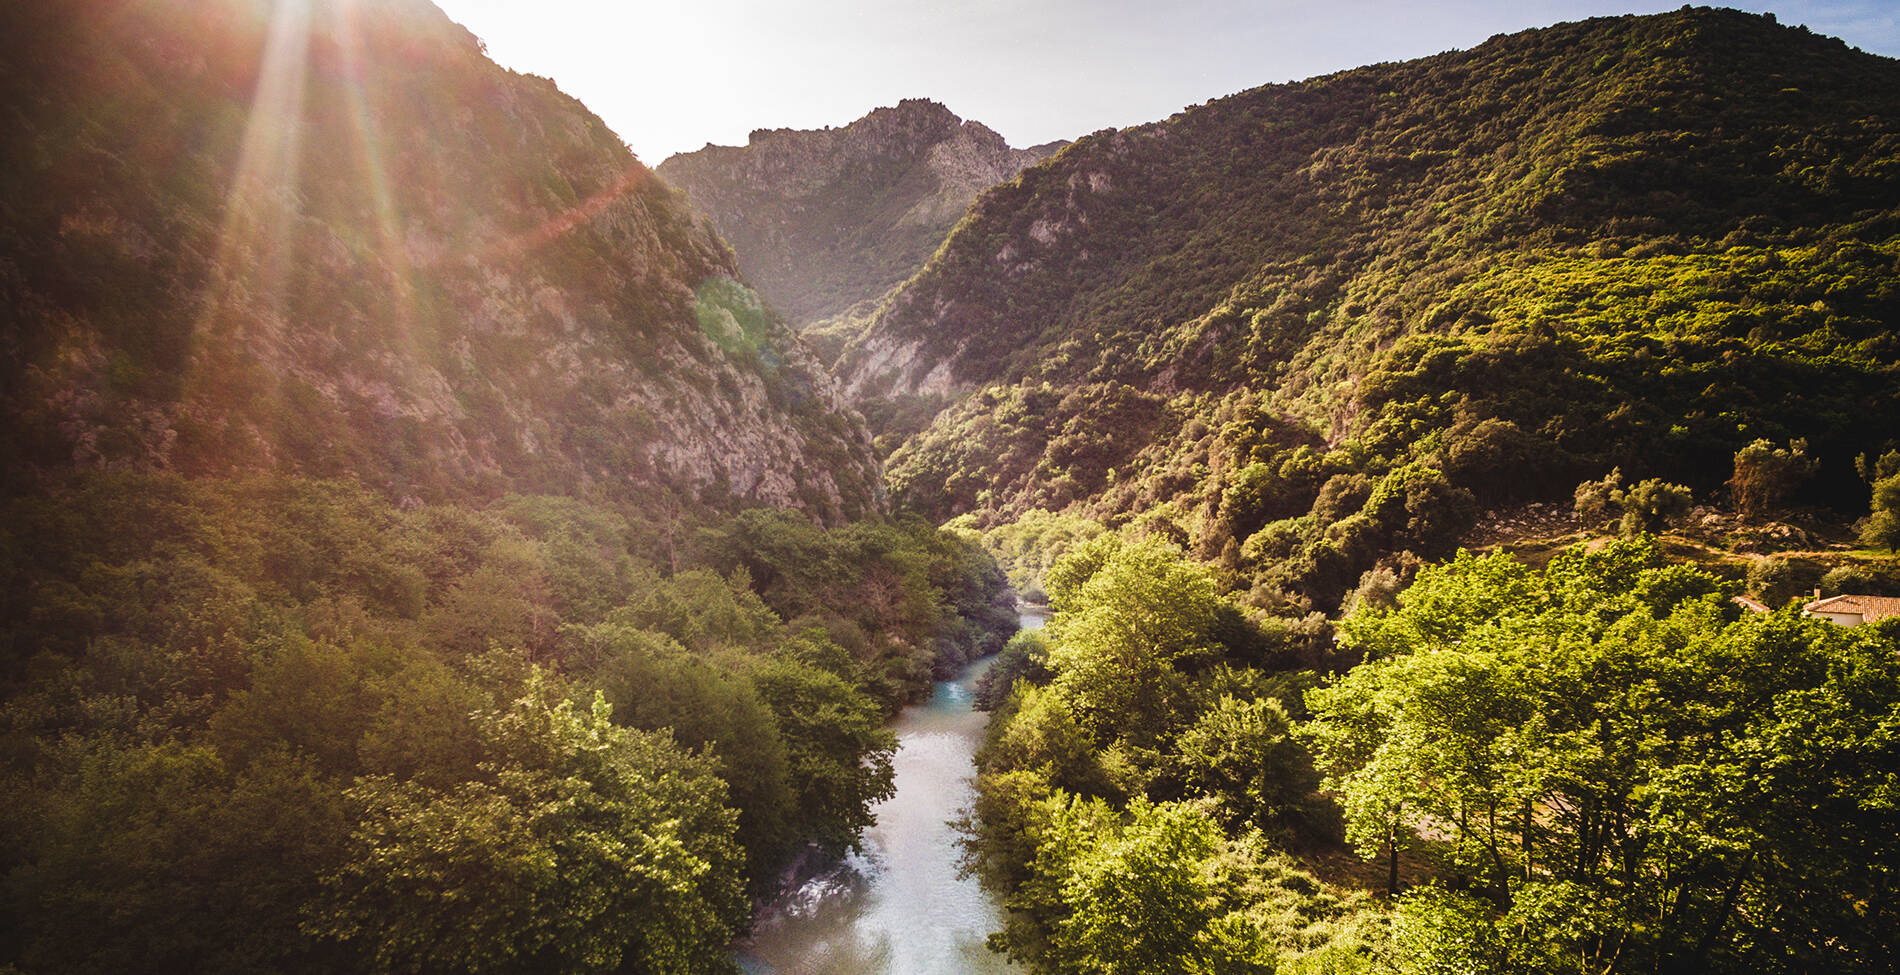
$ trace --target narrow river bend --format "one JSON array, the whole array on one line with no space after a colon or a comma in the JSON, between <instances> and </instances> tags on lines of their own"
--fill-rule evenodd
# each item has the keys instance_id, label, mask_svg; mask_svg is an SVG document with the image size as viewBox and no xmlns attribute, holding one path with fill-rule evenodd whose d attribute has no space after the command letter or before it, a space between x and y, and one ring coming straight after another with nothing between
<instances>
[{"instance_id":1,"label":"narrow river bend","mask_svg":"<svg viewBox=\"0 0 1900 975\"><path fill-rule=\"evenodd\" d=\"M984 947L985 936L1000 926L999 910L973 878L958 877L958 835L949 823L972 801L973 754L981 743L988 715L973 708L974 683L992 661L976 662L951 681L939 682L928 702L904 709L892 726L899 743L894 759L895 796L875 808L876 822L864 835L864 855L851 857L842 872L814 880L781 899L760 923L738 961L747 975L997 975L1021 971ZM1041 627L1041 615L1024 613L1023 629Z\"/></svg>"}]
</instances>

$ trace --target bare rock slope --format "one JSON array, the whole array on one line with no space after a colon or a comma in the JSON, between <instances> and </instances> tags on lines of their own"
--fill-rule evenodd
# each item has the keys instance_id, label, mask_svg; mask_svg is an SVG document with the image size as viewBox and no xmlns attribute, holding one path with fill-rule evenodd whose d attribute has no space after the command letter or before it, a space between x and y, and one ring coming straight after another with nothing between
<instances>
[{"instance_id":1,"label":"bare rock slope","mask_svg":"<svg viewBox=\"0 0 1900 975\"><path fill-rule=\"evenodd\" d=\"M844 127L819 130L774 129L753 131L747 146L713 146L668 158L657 169L661 177L684 192L735 248L741 270L773 306L801 327L842 315L860 303L879 298L923 266L978 194L1054 153L1064 142L1013 150L1000 135L977 122L963 120L938 102L909 98L892 107L880 108Z\"/></svg>"}]
</instances>

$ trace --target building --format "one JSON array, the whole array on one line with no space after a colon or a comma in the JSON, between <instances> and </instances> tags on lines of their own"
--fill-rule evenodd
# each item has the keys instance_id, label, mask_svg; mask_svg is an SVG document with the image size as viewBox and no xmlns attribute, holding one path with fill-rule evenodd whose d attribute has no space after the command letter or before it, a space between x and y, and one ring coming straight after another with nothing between
<instances>
[{"instance_id":1,"label":"building","mask_svg":"<svg viewBox=\"0 0 1900 975\"><path fill-rule=\"evenodd\" d=\"M1891 617L1900 616L1900 598L1879 596L1848 595L1820 598L1817 589L1815 600L1804 605L1802 610L1803 615L1822 618L1843 626L1855 626Z\"/></svg>"}]
</instances>

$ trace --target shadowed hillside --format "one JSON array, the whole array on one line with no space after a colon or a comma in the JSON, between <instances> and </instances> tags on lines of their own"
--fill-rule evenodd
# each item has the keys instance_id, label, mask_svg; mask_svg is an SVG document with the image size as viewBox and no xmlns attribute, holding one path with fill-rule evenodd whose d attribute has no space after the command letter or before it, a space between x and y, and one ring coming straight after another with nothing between
<instances>
[{"instance_id":1,"label":"shadowed hillside","mask_svg":"<svg viewBox=\"0 0 1900 975\"><path fill-rule=\"evenodd\" d=\"M738 282L732 256L595 116L541 78L513 74L486 60L476 39L427 3L87 2L9 4L0 17L0 105L10 133L0 158L0 340L5 343L6 434L0 450L12 484L71 467L214 473L255 470L356 478L399 496L492 497L506 490L602 491L623 498L670 490L720 505L739 500L802 507L833 521L874 510L874 471L861 430L810 353Z\"/></svg>"}]
</instances>

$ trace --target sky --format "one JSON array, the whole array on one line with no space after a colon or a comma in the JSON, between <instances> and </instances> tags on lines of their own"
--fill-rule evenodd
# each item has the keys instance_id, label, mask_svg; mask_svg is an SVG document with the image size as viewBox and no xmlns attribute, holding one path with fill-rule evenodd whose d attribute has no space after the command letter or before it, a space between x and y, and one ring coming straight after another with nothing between
<instances>
[{"instance_id":1,"label":"sky","mask_svg":"<svg viewBox=\"0 0 1900 975\"><path fill-rule=\"evenodd\" d=\"M906 97L928 97L996 130L1019 147L1165 118L1187 106L1260 85L1297 80L1370 63L1408 59L1475 46L1491 35L1599 15L1658 12L1681 4L1585 0L826 0L436 0L447 13L484 40L490 57L508 68L549 77L599 115L649 165L708 144L740 145L753 129L837 127ZM1782 24L1802 24L1872 53L1900 57L1900 0L1791 0L1781 4L1737 3L1743 9L1774 12Z\"/></svg>"}]
</instances>

